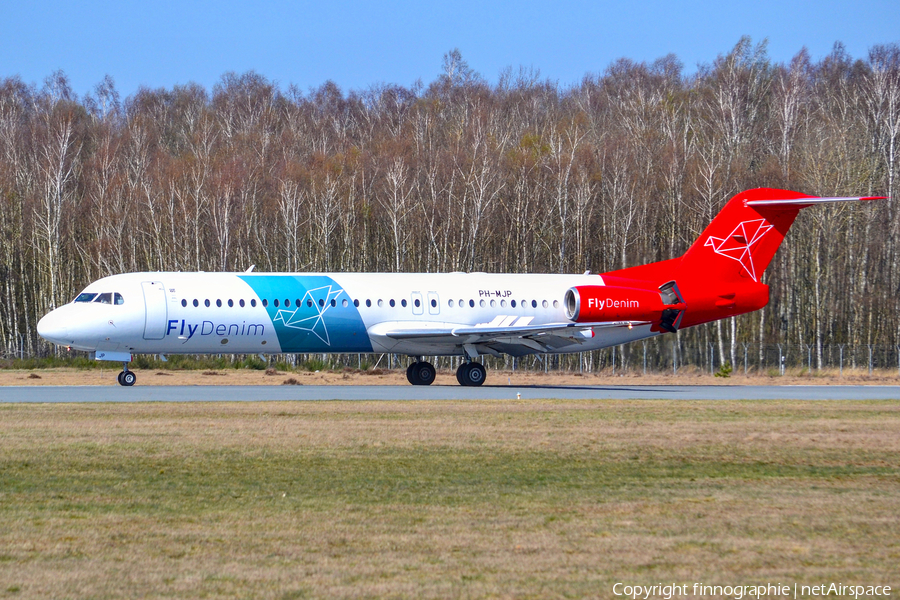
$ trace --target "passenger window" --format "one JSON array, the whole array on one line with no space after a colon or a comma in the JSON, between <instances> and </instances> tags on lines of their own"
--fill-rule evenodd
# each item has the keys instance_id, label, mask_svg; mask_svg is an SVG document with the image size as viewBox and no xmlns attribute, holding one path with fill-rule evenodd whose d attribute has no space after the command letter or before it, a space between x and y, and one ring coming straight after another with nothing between
<instances>
[{"instance_id":1,"label":"passenger window","mask_svg":"<svg viewBox=\"0 0 900 600\"><path fill-rule=\"evenodd\" d=\"M532 308L537 308L537 302L536 300L532 300Z\"/></svg>"},{"instance_id":2,"label":"passenger window","mask_svg":"<svg viewBox=\"0 0 900 600\"><path fill-rule=\"evenodd\" d=\"M391 299L389 302L390 307L395 307L395 303L394 299Z\"/></svg>"},{"instance_id":3,"label":"passenger window","mask_svg":"<svg viewBox=\"0 0 900 600\"><path fill-rule=\"evenodd\" d=\"M250 303L251 307L255 307L256 305L256 301L255 299L251 299Z\"/></svg>"},{"instance_id":4,"label":"passenger window","mask_svg":"<svg viewBox=\"0 0 900 600\"><path fill-rule=\"evenodd\" d=\"M222 303L221 299L217 299L216 302L217 307L221 308L222 307Z\"/></svg>"},{"instance_id":5,"label":"passenger window","mask_svg":"<svg viewBox=\"0 0 900 600\"><path fill-rule=\"evenodd\" d=\"M332 299L331 302L331 307L335 307L336 305L336 299Z\"/></svg>"},{"instance_id":6,"label":"passenger window","mask_svg":"<svg viewBox=\"0 0 900 600\"><path fill-rule=\"evenodd\" d=\"M197 299L194 299L193 301L193 305L194 307L198 307L199 305L199 303Z\"/></svg>"},{"instance_id":7,"label":"passenger window","mask_svg":"<svg viewBox=\"0 0 900 600\"><path fill-rule=\"evenodd\" d=\"M116 305L120 305L124 304L124 300L123 296L119 293L115 293L114 296L114 304Z\"/></svg>"},{"instance_id":8,"label":"passenger window","mask_svg":"<svg viewBox=\"0 0 900 600\"><path fill-rule=\"evenodd\" d=\"M378 307L383 307L383 300L379 299L377 302Z\"/></svg>"},{"instance_id":9,"label":"passenger window","mask_svg":"<svg viewBox=\"0 0 900 600\"><path fill-rule=\"evenodd\" d=\"M296 299L295 302L295 306L300 307L301 307L302 302L300 299Z\"/></svg>"},{"instance_id":10,"label":"passenger window","mask_svg":"<svg viewBox=\"0 0 900 600\"><path fill-rule=\"evenodd\" d=\"M414 302L416 308L417 306L417 308L421 305L421 301L419 299L415 299Z\"/></svg>"},{"instance_id":11,"label":"passenger window","mask_svg":"<svg viewBox=\"0 0 900 600\"><path fill-rule=\"evenodd\" d=\"M359 307L359 301L358 299L354 299L353 303L355 307Z\"/></svg>"},{"instance_id":12,"label":"passenger window","mask_svg":"<svg viewBox=\"0 0 900 600\"><path fill-rule=\"evenodd\" d=\"M553 302L553 306L554 308L558 308L559 306L559 304L558 300L554 300Z\"/></svg>"},{"instance_id":13,"label":"passenger window","mask_svg":"<svg viewBox=\"0 0 900 600\"><path fill-rule=\"evenodd\" d=\"M372 300L368 299L366 301L366 307L371 307L371 301Z\"/></svg>"},{"instance_id":14,"label":"passenger window","mask_svg":"<svg viewBox=\"0 0 900 600\"><path fill-rule=\"evenodd\" d=\"M285 299L284 304L285 307L290 307L291 305L291 303L289 299Z\"/></svg>"},{"instance_id":15,"label":"passenger window","mask_svg":"<svg viewBox=\"0 0 900 600\"><path fill-rule=\"evenodd\" d=\"M347 307L348 305L348 301L349 300L346 299L342 300L342 305L343 307Z\"/></svg>"},{"instance_id":16,"label":"passenger window","mask_svg":"<svg viewBox=\"0 0 900 600\"><path fill-rule=\"evenodd\" d=\"M227 301L228 307L233 307L234 305L232 298Z\"/></svg>"},{"instance_id":17,"label":"passenger window","mask_svg":"<svg viewBox=\"0 0 900 600\"><path fill-rule=\"evenodd\" d=\"M112 293L102 293L98 294L94 302L105 304L112 304Z\"/></svg>"},{"instance_id":18,"label":"passenger window","mask_svg":"<svg viewBox=\"0 0 900 600\"><path fill-rule=\"evenodd\" d=\"M89 293L83 292L77 296L74 302L81 302L83 303L90 302L96 297L97 293Z\"/></svg>"},{"instance_id":19,"label":"passenger window","mask_svg":"<svg viewBox=\"0 0 900 600\"><path fill-rule=\"evenodd\" d=\"M245 308L245 303L244 299L240 299L239 302L239 306L243 308L244 306Z\"/></svg>"},{"instance_id":20,"label":"passenger window","mask_svg":"<svg viewBox=\"0 0 900 600\"><path fill-rule=\"evenodd\" d=\"M448 301L448 305L451 309L454 305L454 302L452 299Z\"/></svg>"},{"instance_id":21,"label":"passenger window","mask_svg":"<svg viewBox=\"0 0 900 600\"><path fill-rule=\"evenodd\" d=\"M210 301L209 299L205 299L204 302L205 307L210 307L211 305Z\"/></svg>"},{"instance_id":22,"label":"passenger window","mask_svg":"<svg viewBox=\"0 0 900 600\"><path fill-rule=\"evenodd\" d=\"M437 305L437 300L433 298L432 298L430 303L432 307L436 307Z\"/></svg>"},{"instance_id":23,"label":"passenger window","mask_svg":"<svg viewBox=\"0 0 900 600\"><path fill-rule=\"evenodd\" d=\"M320 307L324 307L324 299L319 299L318 303Z\"/></svg>"},{"instance_id":24,"label":"passenger window","mask_svg":"<svg viewBox=\"0 0 900 600\"><path fill-rule=\"evenodd\" d=\"M401 306L405 308L407 305L407 301L404 299L402 299L401 302Z\"/></svg>"},{"instance_id":25,"label":"passenger window","mask_svg":"<svg viewBox=\"0 0 900 600\"><path fill-rule=\"evenodd\" d=\"M275 308L279 307L279 301L278 299L274 299L273 304Z\"/></svg>"},{"instance_id":26,"label":"passenger window","mask_svg":"<svg viewBox=\"0 0 900 600\"><path fill-rule=\"evenodd\" d=\"M186 299L182 299L181 303L182 307L186 307L187 305L187 301Z\"/></svg>"},{"instance_id":27,"label":"passenger window","mask_svg":"<svg viewBox=\"0 0 900 600\"><path fill-rule=\"evenodd\" d=\"M266 299L262 299L262 305L263 307L267 307L268 305L268 300Z\"/></svg>"},{"instance_id":28,"label":"passenger window","mask_svg":"<svg viewBox=\"0 0 900 600\"><path fill-rule=\"evenodd\" d=\"M307 302L307 307L311 307L313 306L313 302L312 299L308 299ZM299 306L299 303L298 304Z\"/></svg>"},{"instance_id":29,"label":"passenger window","mask_svg":"<svg viewBox=\"0 0 900 600\"><path fill-rule=\"evenodd\" d=\"M475 304L475 301L472 299L470 299L469 304L470 308L474 308Z\"/></svg>"},{"instance_id":30,"label":"passenger window","mask_svg":"<svg viewBox=\"0 0 900 600\"><path fill-rule=\"evenodd\" d=\"M517 301L513 300L511 302L511 307L514 308L516 307L516 302Z\"/></svg>"},{"instance_id":31,"label":"passenger window","mask_svg":"<svg viewBox=\"0 0 900 600\"><path fill-rule=\"evenodd\" d=\"M542 303L542 307L546 309L547 307L548 309L548 304L547 300L543 300Z\"/></svg>"}]
</instances>

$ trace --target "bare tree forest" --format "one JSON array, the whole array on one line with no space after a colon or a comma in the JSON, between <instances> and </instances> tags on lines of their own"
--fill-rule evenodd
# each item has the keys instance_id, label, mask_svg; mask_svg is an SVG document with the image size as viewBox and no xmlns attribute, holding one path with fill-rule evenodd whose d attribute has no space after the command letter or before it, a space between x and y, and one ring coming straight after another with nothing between
<instances>
[{"instance_id":1,"label":"bare tree forest","mask_svg":"<svg viewBox=\"0 0 900 600\"><path fill-rule=\"evenodd\" d=\"M456 50L448 53L436 80L409 88L386 84L345 92L329 81L315 90L283 89L256 73L225 74L210 92L194 83L169 89L141 89L123 100L109 77L80 99L63 73L55 73L39 88L12 77L0 81L0 349L8 355L43 355L53 350L35 334L37 319L99 277L128 271L187 270L347 271L580 273L616 269L680 255L731 196L748 187L781 187L818 195L898 195L900 168L900 46L874 46L865 59L851 58L840 44L817 63L803 49L787 65L770 62L764 45L743 38L733 49L688 77L674 55L646 64L623 59L567 88L526 69L507 70L491 85L471 69ZM749 344L754 365L773 344L802 349L814 368L832 361L829 348L897 347L900 342L900 215L896 201L821 207L803 211L764 278L773 296L763 311L678 333L678 345L714 362L740 365ZM652 343L653 354L662 356L677 338L668 336ZM639 344L626 351L639 362Z\"/></svg>"}]
</instances>

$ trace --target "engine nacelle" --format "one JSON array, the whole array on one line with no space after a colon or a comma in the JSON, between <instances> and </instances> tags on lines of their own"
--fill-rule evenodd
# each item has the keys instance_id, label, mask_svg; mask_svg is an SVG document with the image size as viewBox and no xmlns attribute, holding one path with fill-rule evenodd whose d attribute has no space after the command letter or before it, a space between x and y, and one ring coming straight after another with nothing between
<instances>
[{"instance_id":1,"label":"engine nacelle","mask_svg":"<svg viewBox=\"0 0 900 600\"><path fill-rule=\"evenodd\" d=\"M682 311L686 307L680 302L669 304L664 303L661 292L656 290L610 286L597 286L589 285L570 288L565 295L565 305L567 317L575 322L641 321L662 322L665 311Z\"/></svg>"}]
</instances>

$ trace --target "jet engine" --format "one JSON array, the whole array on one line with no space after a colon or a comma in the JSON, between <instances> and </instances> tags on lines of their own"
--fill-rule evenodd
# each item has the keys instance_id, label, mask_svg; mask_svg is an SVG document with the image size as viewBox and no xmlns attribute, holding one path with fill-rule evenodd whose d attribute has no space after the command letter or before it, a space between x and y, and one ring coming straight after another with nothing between
<instances>
[{"instance_id":1,"label":"jet engine","mask_svg":"<svg viewBox=\"0 0 900 600\"><path fill-rule=\"evenodd\" d=\"M566 314L569 319L578 323L624 321L647 321L659 325L662 329L672 332L676 331L686 307L674 281L662 285L658 290L615 286L600 286L592 285L571 287L565 294L565 304Z\"/></svg>"}]
</instances>

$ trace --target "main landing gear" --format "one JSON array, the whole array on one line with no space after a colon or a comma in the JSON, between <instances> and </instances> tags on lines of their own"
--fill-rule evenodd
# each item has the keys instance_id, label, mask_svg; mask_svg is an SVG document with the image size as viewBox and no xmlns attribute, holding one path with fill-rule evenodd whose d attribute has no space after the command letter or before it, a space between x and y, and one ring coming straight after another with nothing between
<instances>
[{"instance_id":1,"label":"main landing gear","mask_svg":"<svg viewBox=\"0 0 900 600\"><path fill-rule=\"evenodd\" d=\"M486 376L486 370L484 366L478 362L470 361L461 364L456 373L457 381L464 386L479 386L484 383Z\"/></svg>"},{"instance_id":2,"label":"main landing gear","mask_svg":"<svg viewBox=\"0 0 900 600\"><path fill-rule=\"evenodd\" d=\"M434 382L434 378L437 374L434 369L434 365L428 362L422 360L418 360L406 368L406 378L412 385L430 385Z\"/></svg>"},{"instance_id":3,"label":"main landing gear","mask_svg":"<svg viewBox=\"0 0 900 600\"><path fill-rule=\"evenodd\" d=\"M486 369L482 364L472 361L461 364L456 373L457 381L464 386L479 386L483 384L486 378ZM436 373L434 366L430 363L421 360L411 363L407 369L407 379L413 385L429 385L433 383L435 379Z\"/></svg>"},{"instance_id":4,"label":"main landing gear","mask_svg":"<svg viewBox=\"0 0 900 600\"><path fill-rule=\"evenodd\" d=\"M418 359L417 361L410 364L407 370L407 380L413 385L429 385L434 382L436 375L436 370L432 364Z\"/></svg>"},{"instance_id":5,"label":"main landing gear","mask_svg":"<svg viewBox=\"0 0 900 600\"><path fill-rule=\"evenodd\" d=\"M117 375L117 380L120 385L123 386L129 387L134 385L136 381L136 376L134 372L128 370L127 363L123 363L123 371Z\"/></svg>"}]
</instances>

